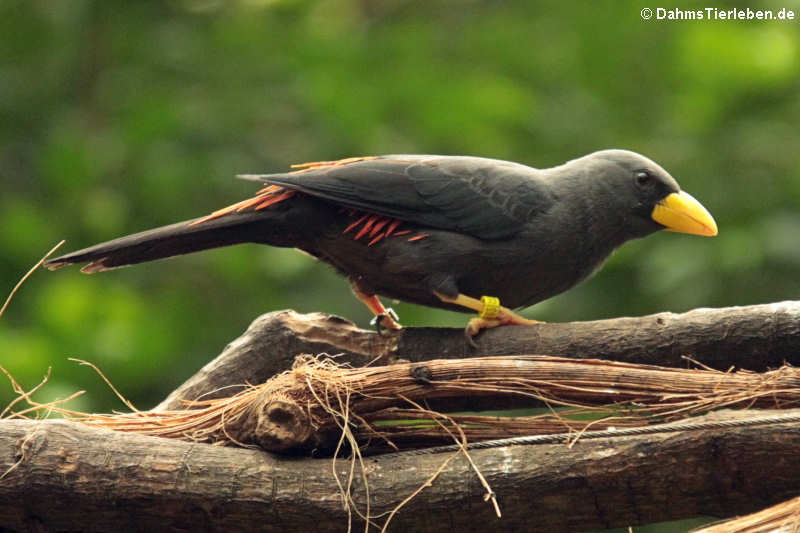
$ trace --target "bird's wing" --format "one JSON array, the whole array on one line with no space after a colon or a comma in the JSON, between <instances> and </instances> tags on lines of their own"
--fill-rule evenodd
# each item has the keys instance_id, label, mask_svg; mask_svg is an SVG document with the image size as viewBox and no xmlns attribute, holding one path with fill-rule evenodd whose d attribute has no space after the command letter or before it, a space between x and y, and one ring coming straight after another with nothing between
<instances>
[{"instance_id":1,"label":"bird's wing","mask_svg":"<svg viewBox=\"0 0 800 533\"><path fill-rule=\"evenodd\" d=\"M514 163L484 158L456 156L440 156L395 155L299 165L300 171L283 174L240 176L246 179L256 180L298 191L357 209L403 220L429 227L464 233L483 239L503 239L516 235L524 225L549 208L553 201L548 185L539 178L535 169Z\"/></svg>"}]
</instances>

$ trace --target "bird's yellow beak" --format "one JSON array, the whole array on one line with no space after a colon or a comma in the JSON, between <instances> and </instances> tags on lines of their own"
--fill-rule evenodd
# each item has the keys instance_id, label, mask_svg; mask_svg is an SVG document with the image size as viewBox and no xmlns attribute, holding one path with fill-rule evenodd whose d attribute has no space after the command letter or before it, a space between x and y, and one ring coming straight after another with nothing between
<instances>
[{"instance_id":1,"label":"bird's yellow beak","mask_svg":"<svg viewBox=\"0 0 800 533\"><path fill-rule=\"evenodd\" d=\"M716 236L718 232L716 223L708 211L694 198L683 190L677 193L672 193L656 204L651 214L652 219L665 227L669 231L706 236Z\"/></svg>"}]
</instances>

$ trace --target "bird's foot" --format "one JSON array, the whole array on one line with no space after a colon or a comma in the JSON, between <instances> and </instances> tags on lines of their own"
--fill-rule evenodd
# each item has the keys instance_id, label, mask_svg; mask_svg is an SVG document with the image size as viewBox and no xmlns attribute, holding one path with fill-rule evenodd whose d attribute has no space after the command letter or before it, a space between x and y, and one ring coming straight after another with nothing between
<instances>
[{"instance_id":1,"label":"bird's foot","mask_svg":"<svg viewBox=\"0 0 800 533\"><path fill-rule=\"evenodd\" d=\"M544 323L539 321L525 318L502 306L498 298L489 296L484 296L479 299L460 294L455 297L451 297L435 292L436 296L444 302L456 304L477 311L479 317L471 319L465 329L465 335L471 347L477 347L473 339L481 330L506 325L531 325Z\"/></svg>"},{"instance_id":2,"label":"bird's foot","mask_svg":"<svg viewBox=\"0 0 800 533\"><path fill-rule=\"evenodd\" d=\"M366 305L371 312L375 315L369 324L375 327L378 334L382 334L383 330L398 330L402 329L397 315L392 308L386 308L375 294L363 291L357 282L351 280L351 288L355 296Z\"/></svg>"},{"instance_id":3,"label":"bird's foot","mask_svg":"<svg viewBox=\"0 0 800 533\"><path fill-rule=\"evenodd\" d=\"M544 322L531 319L527 319L500 305L499 298L485 296L481 298L482 307L479 311L479 316L470 320L465 330L465 334L471 346L477 347L474 338L481 330L508 325L529 325L540 324Z\"/></svg>"},{"instance_id":4,"label":"bird's foot","mask_svg":"<svg viewBox=\"0 0 800 533\"><path fill-rule=\"evenodd\" d=\"M500 325L529 325L544 324L545 322L523 317L506 308L501 307L497 315L497 319L500 321Z\"/></svg>"},{"instance_id":5,"label":"bird's foot","mask_svg":"<svg viewBox=\"0 0 800 533\"><path fill-rule=\"evenodd\" d=\"M391 308L385 308L383 313L378 314L371 320L370 325L374 326L378 334L382 334L384 330L389 330L396 331L402 329L402 326L399 322L399 318L395 311Z\"/></svg>"},{"instance_id":6,"label":"bird's foot","mask_svg":"<svg viewBox=\"0 0 800 533\"><path fill-rule=\"evenodd\" d=\"M478 317L470 319L464 331L465 336L468 342L473 348L477 348L474 338L483 330L508 325L529 325L542 324L545 322L525 318L505 308L501 308L495 318L490 318Z\"/></svg>"},{"instance_id":7,"label":"bird's foot","mask_svg":"<svg viewBox=\"0 0 800 533\"><path fill-rule=\"evenodd\" d=\"M477 317L469 320L464 330L464 334L467 341L472 348L478 348L474 338L481 330L492 328L502 325L499 320L486 318Z\"/></svg>"}]
</instances>

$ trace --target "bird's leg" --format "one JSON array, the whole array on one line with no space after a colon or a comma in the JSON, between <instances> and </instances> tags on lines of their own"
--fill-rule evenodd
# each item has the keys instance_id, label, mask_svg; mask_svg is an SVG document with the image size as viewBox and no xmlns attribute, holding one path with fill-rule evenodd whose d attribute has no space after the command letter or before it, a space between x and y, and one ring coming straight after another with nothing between
<instances>
[{"instance_id":1,"label":"bird's leg","mask_svg":"<svg viewBox=\"0 0 800 533\"><path fill-rule=\"evenodd\" d=\"M397 314L390 308L385 308L378 298L375 294L368 294L363 291L355 281L351 281L351 289L354 294L375 316L371 322L380 333L382 328L393 330L399 330L403 327L399 324Z\"/></svg>"},{"instance_id":2,"label":"bird's leg","mask_svg":"<svg viewBox=\"0 0 800 533\"><path fill-rule=\"evenodd\" d=\"M499 298L484 296L480 299L473 298L459 293L455 298L435 292L433 293L442 301L478 311L479 317L470 319L465 329L465 334L473 346L472 338L482 330L497 327L503 325L527 325L540 324L544 322L525 318L500 305Z\"/></svg>"}]
</instances>

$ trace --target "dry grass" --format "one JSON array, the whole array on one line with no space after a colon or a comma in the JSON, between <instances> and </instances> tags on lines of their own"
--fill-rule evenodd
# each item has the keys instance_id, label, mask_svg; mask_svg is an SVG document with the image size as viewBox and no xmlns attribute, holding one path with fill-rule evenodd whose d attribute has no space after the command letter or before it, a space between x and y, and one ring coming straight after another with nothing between
<instances>
[{"instance_id":1,"label":"dry grass","mask_svg":"<svg viewBox=\"0 0 800 533\"><path fill-rule=\"evenodd\" d=\"M231 397L187 402L184 410L145 413L128 404L132 412L115 414L87 414L66 409L62 402L38 403L30 397L44 382L27 392L7 374L19 397L2 412L4 417L26 417L56 412L80 423L114 430L223 445L259 447L276 451L299 449L326 451L333 456L332 470L351 524L355 514L376 528L379 517L371 514L363 453L405 449L450 442L460 445L460 451L443 459L441 468L398 504L379 526L386 527L398 509L432 484L449 462L461 452L469 459L466 444L471 441L546 433L572 433L571 443L585 430L636 426L680 419L721 407L788 408L800 402L800 374L790 366L761 374L746 372L720 372L708 369L672 369L634 364L540 356L485 357L462 360L433 360L423 364L407 363L380 367L348 368L327 357L298 356L293 368L259 385L249 385ZM467 396L520 397L550 408L537 416L503 417L437 412L425 407L425 402ZM356 507L352 488L358 475L367 491L363 510ZM342 456L350 457L348 473L341 478L335 463ZM473 466L499 516L500 508L493 491Z\"/></svg>"},{"instance_id":2,"label":"dry grass","mask_svg":"<svg viewBox=\"0 0 800 533\"><path fill-rule=\"evenodd\" d=\"M63 240L57 244L38 261L17 283L10 292L0 310L0 318L4 314L17 292L24 283L47 259L49 257L63 245L67 241Z\"/></svg>"},{"instance_id":3,"label":"dry grass","mask_svg":"<svg viewBox=\"0 0 800 533\"><path fill-rule=\"evenodd\" d=\"M423 365L408 363L379 367L347 368L326 357L299 356L293 368L259 385L250 385L231 397L188 402L185 410L158 412L133 412L121 414L90 414L71 411L58 404L39 405L14 384L19 395L15 403L25 400L29 406L21 412L8 407L6 416L24 416L35 411L52 410L84 424L122 431L224 445L257 446L278 451L296 448L339 450L345 448L375 451L415 447L452 441L455 430L471 441L535 434L581 432L589 428L630 427L680 419L722 407L790 408L800 403L800 374L792 366L761 374L748 372L722 372L706 369L677 369L595 360L578 360L546 356L485 357L462 360L432 360ZM431 411L414 407L425 402L470 396L517 397L550 408L537 416L501 417L449 413L445 421L431 415ZM276 423L274 419L291 417L291 424ZM424 366L423 380L418 369Z\"/></svg>"}]
</instances>

